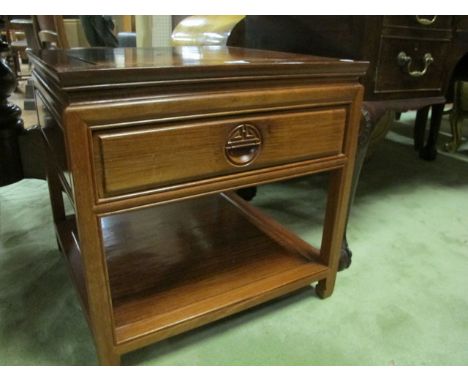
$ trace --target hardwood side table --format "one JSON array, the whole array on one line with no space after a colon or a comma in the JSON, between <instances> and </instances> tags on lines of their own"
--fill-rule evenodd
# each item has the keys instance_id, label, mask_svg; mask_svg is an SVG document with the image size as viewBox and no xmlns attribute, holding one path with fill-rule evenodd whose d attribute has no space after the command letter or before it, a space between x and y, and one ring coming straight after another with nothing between
<instances>
[{"instance_id":1,"label":"hardwood side table","mask_svg":"<svg viewBox=\"0 0 468 382\"><path fill-rule=\"evenodd\" d=\"M333 292L343 237L355 159L363 88L358 81L368 67L366 63L237 48L213 47L183 47L153 50L118 49L43 50L31 52L40 126L45 140L49 189L58 242L68 266L94 337L100 364L118 365L122 354L243 310L315 282L317 294L324 299ZM325 171L331 172L321 249L316 249L231 192L243 187L292 178ZM75 214L66 216L63 194L69 197Z\"/></svg>"}]
</instances>

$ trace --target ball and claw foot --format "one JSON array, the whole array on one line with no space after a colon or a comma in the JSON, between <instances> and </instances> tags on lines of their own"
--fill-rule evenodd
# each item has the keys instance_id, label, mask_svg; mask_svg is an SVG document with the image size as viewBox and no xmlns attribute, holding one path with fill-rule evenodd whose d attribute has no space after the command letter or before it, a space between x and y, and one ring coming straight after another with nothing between
<instances>
[{"instance_id":1,"label":"ball and claw foot","mask_svg":"<svg viewBox=\"0 0 468 382\"><path fill-rule=\"evenodd\" d=\"M254 187L250 187L239 189L236 192L240 197L247 201L251 201L256 195L257 191L257 187L253 186Z\"/></svg>"},{"instance_id":2,"label":"ball and claw foot","mask_svg":"<svg viewBox=\"0 0 468 382\"><path fill-rule=\"evenodd\" d=\"M350 267L351 263L352 252L348 245L346 237L342 246L339 263L338 272L344 270ZM257 191L257 187L253 186L254 187L249 187L237 190L236 193L246 201L251 201L256 195Z\"/></svg>"},{"instance_id":3,"label":"ball and claw foot","mask_svg":"<svg viewBox=\"0 0 468 382\"><path fill-rule=\"evenodd\" d=\"M351 264L352 252L348 246L347 240L345 239L342 246L341 251L338 269L338 271L341 271L346 269L350 267Z\"/></svg>"}]
</instances>

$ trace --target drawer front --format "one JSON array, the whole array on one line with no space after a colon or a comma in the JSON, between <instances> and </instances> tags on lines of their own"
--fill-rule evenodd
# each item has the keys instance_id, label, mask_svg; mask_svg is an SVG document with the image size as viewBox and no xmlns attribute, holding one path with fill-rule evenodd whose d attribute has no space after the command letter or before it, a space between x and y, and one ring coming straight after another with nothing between
<instances>
[{"instance_id":1,"label":"drawer front","mask_svg":"<svg viewBox=\"0 0 468 382\"><path fill-rule=\"evenodd\" d=\"M423 16L407 15L401 15L397 16L384 16L383 26L401 26L414 28L437 29L450 29L452 25L452 16L441 16L427 15Z\"/></svg>"},{"instance_id":2,"label":"drawer front","mask_svg":"<svg viewBox=\"0 0 468 382\"><path fill-rule=\"evenodd\" d=\"M157 126L127 130L96 131L93 136L95 163L95 169L100 196L113 196L125 193L141 191L250 170L321 157L333 156L342 152L346 120L346 108L335 108L334 109L281 113L265 116L261 115L241 118L228 118L215 121L174 125Z\"/></svg>"},{"instance_id":3,"label":"drawer front","mask_svg":"<svg viewBox=\"0 0 468 382\"><path fill-rule=\"evenodd\" d=\"M447 42L420 40L411 40L396 38L387 38L383 37L381 40L378 62L376 71L375 92L392 92L399 91L403 92L414 91L441 91L444 81L444 73L445 57L447 56L449 43ZM426 58L428 53L432 59ZM402 60L398 59L401 54Z\"/></svg>"}]
</instances>

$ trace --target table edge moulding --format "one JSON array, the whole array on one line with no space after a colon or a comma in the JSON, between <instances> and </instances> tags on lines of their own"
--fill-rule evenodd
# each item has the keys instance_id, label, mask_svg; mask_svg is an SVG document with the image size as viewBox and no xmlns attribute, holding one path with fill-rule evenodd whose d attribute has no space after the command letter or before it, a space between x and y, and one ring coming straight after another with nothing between
<instances>
[{"instance_id":1,"label":"table edge moulding","mask_svg":"<svg viewBox=\"0 0 468 382\"><path fill-rule=\"evenodd\" d=\"M99 49L47 50L30 52L38 107L38 120L44 139L51 204L58 242L77 290L94 339L100 365L118 365L123 354L235 313L317 282L316 291L321 298L330 296L334 287L346 222L357 146L363 88L358 81L365 73L368 63L265 51L222 47L182 47L150 49ZM320 249L314 248L235 193L240 188L288 179L320 172L329 172L328 198ZM73 207L73 214L65 212L63 195L67 195Z\"/></svg>"}]
</instances>

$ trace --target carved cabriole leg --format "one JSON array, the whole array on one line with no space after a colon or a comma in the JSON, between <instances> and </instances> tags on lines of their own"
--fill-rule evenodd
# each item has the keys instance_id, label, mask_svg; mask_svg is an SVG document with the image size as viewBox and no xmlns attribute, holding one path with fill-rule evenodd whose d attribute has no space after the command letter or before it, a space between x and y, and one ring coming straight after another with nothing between
<instances>
[{"instance_id":1,"label":"carved cabriole leg","mask_svg":"<svg viewBox=\"0 0 468 382\"><path fill-rule=\"evenodd\" d=\"M349 219L350 210L353 204L360 176L364 161L365 160L372 134L380 118L378 118L375 122L366 108L365 104L363 104L362 111L362 117L360 123L358 143L357 153L356 155L350 195L350 201L348 206L347 219ZM340 271L348 268L351 264L352 252L348 245L346 234L346 228L342 247L338 270Z\"/></svg>"},{"instance_id":2,"label":"carved cabriole leg","mask_svg":"<svg viewBox=\"0 0 468 382\"><path fill-rule=\"evenodd\" d=\"M12 71L6 64L2 58L0 58L0 186L11 184L23 179L23 175L22 168L20 151L18 141L18 136L21 132L23 127L23 122L21 118L21 109L17 106L8 102L8 98L14 90L16 86L16 79Z\"/></svg>"},{"instance_id":3,"label":"carved cabriole leg","mask_svg":"<svg viewBox=\"0 0 468 382\"><path fill-rule=\"evenodd\" d=\"M113 324L113 315L111 297L108 281L107 265L103 246L100 219L93 210L94 202L94 189L91 163L87 159L90 155L90 149L88 139L88 127L75 112L65 111L64 115L65 123L65 138L68 144L70 153L70 165L73 175L76 218L81 254L87 291L89 320L93 332L100 365L120 365L120 356L114 347Z\"/></svg>"}]
</instances>

